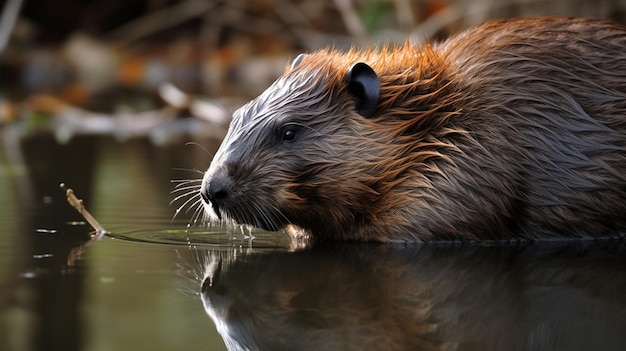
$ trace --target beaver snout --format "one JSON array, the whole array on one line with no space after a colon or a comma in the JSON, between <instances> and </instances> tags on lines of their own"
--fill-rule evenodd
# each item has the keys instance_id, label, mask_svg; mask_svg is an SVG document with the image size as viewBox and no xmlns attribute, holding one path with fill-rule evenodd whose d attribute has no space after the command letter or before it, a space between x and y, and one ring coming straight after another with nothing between
<instances>
[{"instance_id":1,"label":"beaver snout","mask_svg":"<svg viewBox=\"0 0 626 351\"><path fill-rule=\"evenodd\" d=\"M218 219L221 219L221 210L230 196L231 181L229 176L225 170L222 167L211 174L206 176L201 187L200 192L202 198L205 203L211 205Z\"/></svg>"}]
</instances>

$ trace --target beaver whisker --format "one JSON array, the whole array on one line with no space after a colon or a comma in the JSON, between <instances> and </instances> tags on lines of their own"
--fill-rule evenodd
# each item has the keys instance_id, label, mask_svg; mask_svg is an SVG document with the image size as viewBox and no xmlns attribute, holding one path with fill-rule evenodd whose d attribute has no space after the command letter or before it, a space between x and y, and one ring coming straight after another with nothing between
<instances>
[{"instance_id":1,"label":"beaver whisker","mask_svg":"<svg viewBox=\"0 0 626 351\"><path fill-rule=\"evenodd\" d=\"M269 213L257 204L255 204L260 214L264 217L266 222L268 225L267 227L275 230L281 227L280 223L277 218L277 214L285 218L284 214L273 206L269 206L270 213L269 211Z\"/></svg>"},{"instance_id":2,"label":"beaver whisker","mask_svg":"<svg viewBox=\"0 0 626 351\"><path fill-rule=\"evenodd\" d=\"M179 182L169 194L180 194L175 197L170 201L170 205L183 198L190 196L194 197L198 195L198 191L201 186L202 179L186 179L182 180L173 180L170 182L174 183ZM176 210L176 214L186 205L189 200L188 200ZM175 213L173 220L176 216Z\"/></svg>"},{"instance_id":3,"label":"beaver whisker","mask_svg":"<svg viewBox=\"0 0 626 351\"><path fill-rule=\"evenodd\" d=\"M174 187L170 194L177 194L182 192L186 192L190 190L194 190L199 192L199 191L201 187L201 181L196 181L198 182L194 182L182 183Z\"/></svg>"},{"instance_id":4,"label":"beaver whisker","mask_svg":"<svg viewBox=\"0 0 626 351\"><path fill-rule=\"evenodd\" d=\"M198 191L201 185L202 179L181 179L179 180L171 180L172 183L178 183L175 187L169 194L179 194L172 199L169 204L171 205L180 200L188 197L190 198L186 200L176 209L171 221L174 221L179 213L187 206L200 196L199 195Z\"/></svg>"},{"instance_id":5,"label":"beaver whisker","mask_svg":"<svg viewBox=\"0 0 626 351\"><path fill-rule=\"evenodd\" d=\"M181 184L196 182L200 182L202 181L202 177L198 178L182 179L173 179L169 181L172 183L176 183L177 187L180 183Z\"/></svg>"},{"instance_id":6,"label":"beaver whisker","mask_svg":"<svg viewBox=\"0 0 626 351\"><path fill-rule=\"evenodd\" d=\"M200 202L201 204L202 200L200 197L198 192L194 192L190 192L185 195L189 196L190 194L194 194L175 210L175 213L172 219L173 220L175 220L178 214L186 207L185 213L187 213L192 209L195 204L199 202ZM177 199L179 198L178 196Z\"/></svg>"},{"instance_id":7,"label":"beaver whisker","mask_svg":"<svg viewBox=\"0 0 626 351\"><path fill-rule=\"evenodd\" d=\"M240 224L243 224L247 222L250 222L249 218L250 217L246 214L249 213L249 204L245 203L244 202L243 206L235 208L233 215L231 218L232 222Z\"/></svg>"},{"instance_id":8,"label":"beaver whisker","mask_svg":"<svg viewBox=\"0 0 626 351\"><path fill-rule=\"evenodd\" d=\"M172 183L183 183L191 181L200 181L203 179L201 178L194 178L192 179L173 179L169 181Z\"/></svg>"},{"instance_id":9,"label":"beaver whisker","mask_svg":"<svg viewBox=\"0 0 626 351\"><path fill-rule=\"evenodd\" d=\"M196 195L188 200L187 199L187 203L191 203L190 204L185 212L185 213L189 213L189 212L194 206L198 207L199 205L200 207L203 205L203 201L200 196ZM192 203L189 201L193 200L194 199L196 200Z\"/></svg>"},{"instance_id":10,"label":"beaver whisker","mask_svg":"<svg viewBox=\"0 0 626 351\"><path fill-rule=\"evenodd\" d=\"M175 189L176 188L189 184L201 183L203 179L202 178L199 178L195 179L183 179L171 180L171 183L178 183L175 185Z\"/></svg>"},{"instance_id":11,"label":"beaver whisker","mask_svg":"<svg viewBox=\"0 0 626 351\"><path fill-rule=\"evenodd\" d=\"M203 200L199 199L191 206L195 206L195 209L193 215L191 216L190 223L187 225L190 226L192 222L196 226L199 218L200 220L200 225L203 225L209 222L209 218L210 218L208 214L204 209Z\"/></svg>"},{"instance_id":12,"label":"beaver whisker","mask_svg":"<svg viewBox=\"0 0 626 351\"><path fill-rule=\"evenodd\" d=\"M215 217L210 216L208 212L204 210L204 207L201 203L198 209L197 216L194 217L193 222L194 225L205 226L217 225L218 226L223 224L223 220L219 220L214 218ZM197 222L200 221L200 223Z\"/></svg>"},{"instance_id":13,"label":"beaver whisker","mask_svg":"<svg viewBox=\"0 0 626 351\"><path fill-rule=\"evenodd\" d=\"M266 223L268 220L265 215L265 212L261 209L257 203L253 202L246 202L246 209L243 213L243 219L245 224L251 224L259 226L258 223Z\"/></svg>"},{"instance_id":14,"label":"beaver whisker","mask_svg":"<svg viewBox=\"0 0 626 351\"><path fill-rule=\"evenodd\" d=\"M195 173L204 174L204 172L203 171L196 168L171 168L175 171L181 171Z\"/></svg>"},{"instance_id":15,"label":"beaver whisker","mask_svg":"<svg viewBox=\"0 0 626 351\"><path fill-rule=\"evenodd\" d=\"M260 227L271 230L276 230L281 227L279 226L280 222L276 219L278 215L285 217L281 212L269 206L269 211L263 206L254 201L242 201L239 206L224 211L223 218L227 223L228 221L242 225L246 224Z\"/></svg>"},{"instance_id":16,"label":"beaver whisker","mask_svg":"<svg viewBox=\"0 0 626 351\"><path fill-rule=\"evenodd\" d=\"M198 147L211 157L214 157L214 153L210 152L207 148L200 144L192 141L190 142L185 143L185 146L194 146Z\"/></svg>"},{"instance_id":17,"label":"beaver whisker","mask_svg":"<svg viewBox=\"0 0 626 351\"><path fill-rule=\"evenodd\" d=\"M171 200L169 204L171 205L182 198L185 198L190 196L195 197L200 195L199 190L198 192L199 187L195 186L196 187L188 187L184 189L177 190L172 192L172 194L177 193L182 191L186 191L185 192L181 194L176 196L175 198Z\"/></svg>"},{"instance_id":18,"label":"beaver whisker","mask_svg":"<svg viewBox=\"0 0 626 351\"><path fill-rule=\"evenodd\" d=\"M258 216L255 216L253 213L252 216L255 221L259 221L260 220L256 217L261 217L260 222L265 223L266 223L271 226L275 224L271 217L260 207L257 203L253 202L251 207Z\"/></svg>"},{"instance_id":19,"label":"beaver whisker","mask_svg":"<svg viewBox=\"0 0 626 351\"><path fill-rule=\"evenodd\" d=\"M267 202L267 206L270 211L272 215L271 217L275 220L272 221L272 227L276 229L276 230L287 225L292 225L291 221L278 207L273 204Z\"/></svg>"},{"instance_id":20,"label":"beaver whisker","mask_svg":"<svg viewBox=\"0 0 626 351\"><path fill-rule=\"evenodd\" d=\"M192 214L188 223L188 227L190 227L192 223L195 224L197 223L197 220L200 215L206 215L204 214L204 210L202 207L202 202L197 200L195 202L191 204L187 212L193 209L193 210Z\"/></svg>"},{"instance_id":21,"label":"beaver whisker","mask_svg":"<svg viewBox=\"0 0 626 351\"><path fill-rule=\"evenodd\" d=\"M175 188L174 190L170 192L170 194L174 194L184 192L186 193L182 195L180 195L176 198L172 202L176 200L182 196L187 195L194 191L199 193L200 187L201 184L194 184L190 185L186 184L181 184L180 187Z\"/></svg>"},{"instance_id":22,"label":"beaver whisker","mask_svg":"<svg viewBox=\"0 0 626 351\"><path fill-rule=\"evenodd\" d=\"M171 204L175 201L182 197L189 196L189 195L194 193L195 192L199 194L200 194L200 185L198 184L193 184L195 185L191 185L183 187L173 190L170 194L174 195L175 194L179 194L169 203Z\"/></svg>"},{"instance_id":23,"label":"beaver whisker","mask_svg":"<svg viewBox=\"0 0 626 351\"><path fill-rule=\"evenodd\" d=\"M283 218L287 224L292 224L288 217L282 212L279 208L272 204L268 204L268 205L278 216Z\"/></svg>"}]
</instances>

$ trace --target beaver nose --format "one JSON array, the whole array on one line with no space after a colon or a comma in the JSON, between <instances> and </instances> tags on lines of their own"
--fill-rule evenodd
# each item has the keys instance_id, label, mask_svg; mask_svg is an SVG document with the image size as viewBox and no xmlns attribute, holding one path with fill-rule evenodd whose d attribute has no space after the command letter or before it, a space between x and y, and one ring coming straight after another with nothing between
<instances>
[{"instance_id":1,"label":"beaver nose","mask_svg":"<svg viewBox=\"0 0 626 351\"><path fill-rule=\"evenodd\" d=\"M231 180L228 174L225 171L219 170L206 179L201 190L201 196L205 203L211 204L218 218L221 218L220 208L223 207L229 197Z\"/></svg>"}]
</instances>

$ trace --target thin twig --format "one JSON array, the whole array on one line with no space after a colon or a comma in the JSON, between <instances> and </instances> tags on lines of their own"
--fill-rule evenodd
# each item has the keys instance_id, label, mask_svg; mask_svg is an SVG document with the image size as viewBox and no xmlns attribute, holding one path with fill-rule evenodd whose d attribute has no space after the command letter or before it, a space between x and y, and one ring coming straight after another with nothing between
<instances>
[{"instance_id":1,"label":"thin twig","mask_svg":"<svg viewBox=\"0 0 626 351\"><path fill-rule=\"evenodd\" d=\"M93 216L88 212L83 203L83 199L78 199L71 188L66 188L65 184L61 182L60 188L65 191L68 203L77 210L92 227L96 232L96 236L100 237L107 232Z\"/></svg>"}]
</instances>

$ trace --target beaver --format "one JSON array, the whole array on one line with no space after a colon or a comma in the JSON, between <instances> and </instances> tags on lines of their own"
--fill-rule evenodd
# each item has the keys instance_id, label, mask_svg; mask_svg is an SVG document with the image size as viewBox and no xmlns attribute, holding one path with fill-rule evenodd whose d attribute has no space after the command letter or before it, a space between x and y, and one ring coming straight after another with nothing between
<instances>
[{"instance_id":1,"label":"beaver","mask_svg":"<svg viewBox=\"0 0 626 351\"><path fill-rule=\"evenodd\" d=\"M594 239L625 236L626 222L626 27L608 21L567 17L540 17L489 21L439 43L418 46L410 43L341 51L332 48L298 56L282 75L262 94L236 111L223 141L202 180L200 194L210 218L250 225L271 231L286 229L289 233L321 239L430 242L437 241Z\"/></svg>"}]
</instances>

